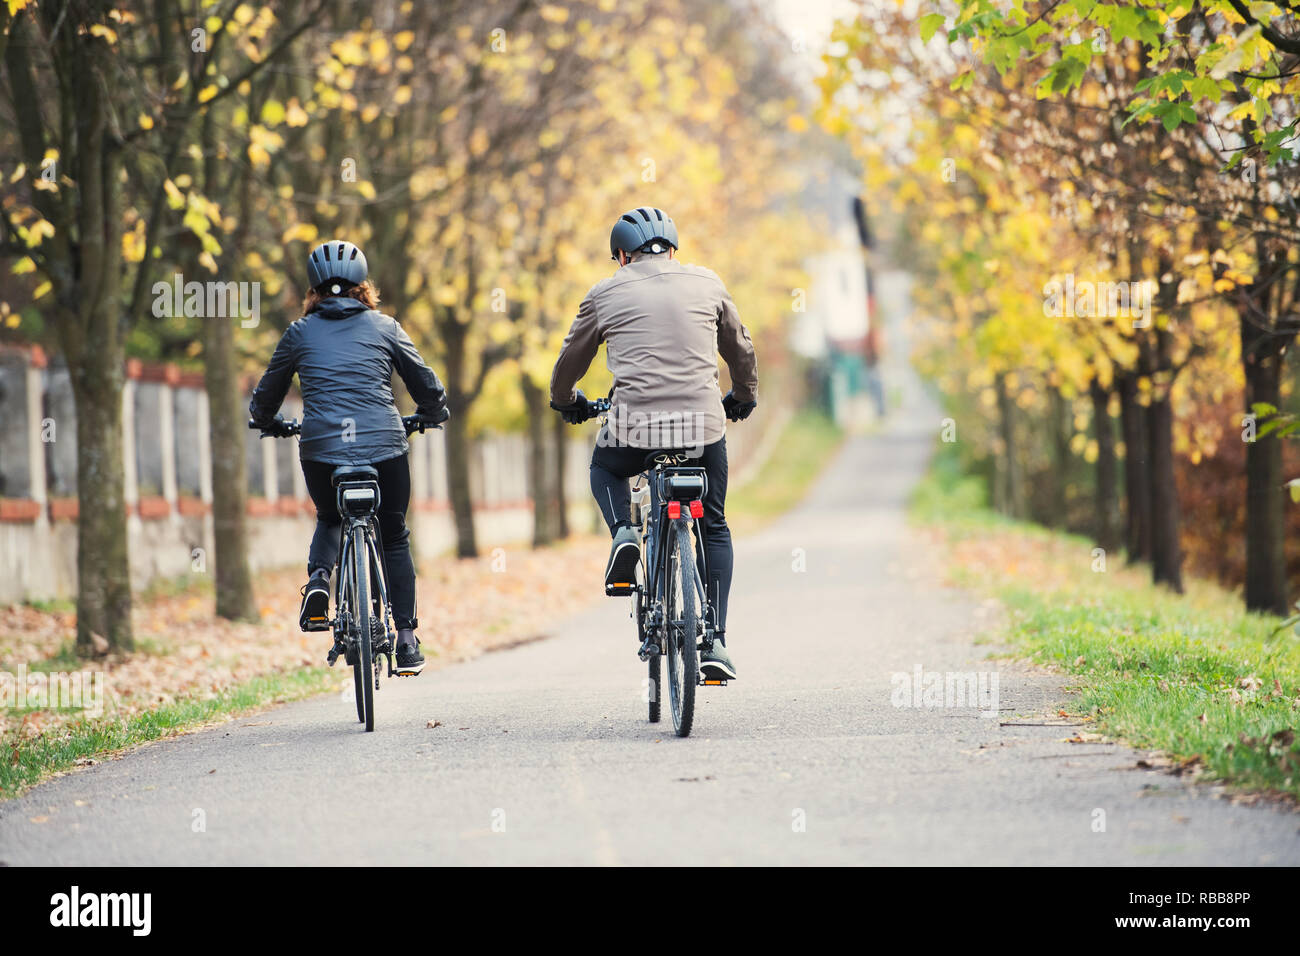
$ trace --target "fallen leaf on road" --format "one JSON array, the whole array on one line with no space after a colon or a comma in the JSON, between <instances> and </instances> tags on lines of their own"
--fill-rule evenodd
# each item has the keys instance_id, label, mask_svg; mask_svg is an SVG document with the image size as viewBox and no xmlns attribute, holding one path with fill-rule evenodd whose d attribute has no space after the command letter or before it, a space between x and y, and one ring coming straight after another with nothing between
<instances>
[{"instance_id":1,"label":"fallen leaf on road","mask_svg":"<svg viewBox=\"0 0 1300 956\"><path fill-rule=\"evenodd\" d=\"M429 720L426 724L426 729L431 729L436 728L442 725L442 722L437 720Z\"/></svg>"},{"instance_id":2,"label":"fallen leaf on road","mask_svg":"<svg viewBox=\"0 0 1300 956\"><path fill-rule=\"evenodd\" d=\"M37 816L29 818L30 822L37 824L42 824L48 821L49 817L47 816Z\"/></svg>"}]
</instances>

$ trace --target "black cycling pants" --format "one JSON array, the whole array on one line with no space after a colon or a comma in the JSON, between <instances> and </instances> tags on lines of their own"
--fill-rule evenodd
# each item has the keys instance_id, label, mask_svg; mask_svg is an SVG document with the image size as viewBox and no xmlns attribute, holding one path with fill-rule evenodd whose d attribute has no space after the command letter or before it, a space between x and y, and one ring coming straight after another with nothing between
<instances>
[{"instance_id":1,"label":"black cycling pants","mask_svg":"<svg viewBox=\"0 0 1300 956\"><path fill-rule=\"evenodd\" d=\"M708 593L716 612L716 630L725 631L728 596L733 572L733 549L730 531L725 518L725 502L728 474L728 461L724 437L715 443L705 446L691 465L705 468L708 486L703 501L703 517L696 523L705 543ZM630 525L630 479L645 470L650 450L621 445L598 443L593 453L590 468L591 490L613 535L620 525ZM697 534L697 562L699 558L699 538Z\"/></svg>"},{"instance_id":2,"label":"black cycling pants","mask_svg":"<svg viewBox=\"0 0 1300 956\"><path fill-rule=\"evenodd\" d=\"M377 515L382 542L386 578L396 627L400 630L417 627L416 611L415 572L408 543L409 533L405 520L411 492L409 465L406 454L386 461L370 464L377 470L381 501ZM310 547L308 565L309 575L319 569L332 570L338 557L342 522L337 507L336 492L331 479L335 464L303 460L301 464L308 490L317 511L317 523Z\"/></svg>"}]
</instances>

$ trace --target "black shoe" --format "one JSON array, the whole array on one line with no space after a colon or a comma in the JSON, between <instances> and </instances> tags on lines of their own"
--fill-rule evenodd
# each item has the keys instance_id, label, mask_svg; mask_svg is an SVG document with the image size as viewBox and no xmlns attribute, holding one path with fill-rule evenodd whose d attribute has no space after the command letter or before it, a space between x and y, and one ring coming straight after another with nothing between
<instances>
[{"instance_id":1,"label":"black shoe","mask_svg":"<svg viewBox=\"0 0 1300 956\"><path fill-rule=\"evenodd\" d=\"M419 674L425 666L425 659L419 650L419 643L412 629L399 629L398 634L396 652L396 674L403 676L413 676Z\"/></svg>"},{"instance_id":2,"label":"black shoe","mask_svg":"<svg viewBox=\"0 0 1300 956\"><path fill-rule=\"evenodd\" d=\"M640 548L637 532L630 526L621 526L615 534L605 576L605 590L607 595L625 595L631 593L636 583L636 572L640 559Z\"/></svg>"},{"instance_id":3,"label":"black shoe","mask_svg":"<svg viewBox=\"0 0 1300 956\"><path fill-rule=\"evenodd\" d=\"M329 571L319 570L310 577L309 581L301 590L303 597L300 612L300 630L308 632L329 630Z\"/></svg>"},{"instance_id":4,"label":"black shoe","mask_svg":"<svg viewBox=\"0 0 1300 956\"><path fill-rule=\"evenodd\" d=\"M715 637L711 647L704 647L700 653L700 668L702 680L722 680L727 681L737 679L735 668L727 652L722 637Z\"/></svg>"}]
</instances>

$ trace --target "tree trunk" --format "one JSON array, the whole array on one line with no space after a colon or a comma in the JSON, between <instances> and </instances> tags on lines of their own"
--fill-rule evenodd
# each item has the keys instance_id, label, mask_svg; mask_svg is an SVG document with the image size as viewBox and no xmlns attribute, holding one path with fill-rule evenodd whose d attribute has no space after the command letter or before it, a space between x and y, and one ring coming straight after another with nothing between
<instances>
[{"instance_id":1,"label":"tree trunk","mask_svg":"<svg viewBox=\"0 0 1300 956\"><path fill-rule=\"evenodd\" d=\"M207 319L200 323L210 424L211 476L213 499L215 613L229 620L258 620L260 615L254 593L248 557L246 441L246 411L240 392L235 343L235 323L241 320L232 315ZM245 241L252 224L251 174L246 166L238 177L239 224L223 256L223 262L238 263L242 257ZM203 118L203 136L206 148L205 183L216 183L216 150L212 148L213 120L210 113Z\"/></svg>"},{"instance_id":2,"label":"tree trunk","mask_svg":"<svg viewBox=\"0 0 1300 956\"><path fill-rule=\"evenodd\" d=\"M1173 413L1169 396L1166 389L1161 396L1152 400L1146 411L1151 453L1150 483L1151 491L1151 556L1154 582L1167 584L1177 592L1182 593L1181 569L1182 555L1179 537L1179 517L1177 493L1174 476L1174 464L1172 435Z\"/></svg>"},{"instance_id":3,"label":"tree trunk","mask_svg":"<svg viewBox=\"0 0 1300 956\"><path fill-rule=\"evenodd\" d=\"M563 419L557 414L553 414L553 442L554 456L553 460L554 474L552 490L554 496L557 536L562 539L567 538L570 533L567 511L567 447L568 436Z\"/></svg>"},{"instance_id":4,"label":"tree trunk","mask_svg":"<svg viewBox=\"0 0 1300 956\"><path fill-rule=\"evenodd\" d=\"M1053 512L1045 523L1049 526L1063 528L1069 526L1069 510L1068 479L1071 454L1068 441L1073 429L1071 406L1056 386L1049 386L1049 399L1052 459L1052 490Z\"/></svg>"},{"instance_id":5,"label":"tree trunk","mask_svg":"<svg viewBox=\"0 0 1300 956\"><path fill-rule=\"evenodd\" d=\"M1014 410L1014 402L1006 388L1004 375L998 374L995 380L999 418L999 435L1002 447L1002 456L998 464L995 492L995 503L998 510L1007 515L1014 517L1022 517L1022 484L1019 464L1016 456Z\"/></svg>"},{"instance_id":6,"label":"tree trunk","mask_svg":"<svg viewBox=\"0 0 1300 956\"><path fill-rule=\"evenodd\" d=\"M1096 543L1109 555L1118 551L1120 545L1119 512L1117 492L1117 466L1113 427L1109 412L1110 392L1095 379L1090 384L1090 396L1093 408L1094 433L1098 449L1096 468L1096 507L1094 533Z\"/></svg>"},{"instance_id":7,"label":"tree trunk","mask_svg":"<svg viewBox=\"0 0 1300 956\"><path fill-rule=\"evenodd\" d=\"M1138 391L1136 374L1128 374L1119 379L1121 427L1125 448L1124 470L1125 476L1125 543L1129 563L1148 560L1151 556L1151 492L1148 443L1145 413L1137 398Z\"/></svg>"},{"instance_id":8,"label":"tree trunk","mask_svg":"<svg viewBox=\"0 0 1300 956\"><path fill-rule=\"evenodd\" d=\"M1246 444L1246 565L1245 600L1247 609L1283 615L1288 611L1286 568L1284 551L1285 509L1281 440L1273 433ZM1241 330L1246 412L1250 413L1254 403L1266 403L1276 408L1280 405L1281 379L1285 354L1266 340L1266 333L1249 321L1242 319Z\"/></svg>"},{"instance_id":9,"label":"tree trunk","mask_svg":"<svg viewBox=\"0 0 1300 956\"><path fill-rule=\"evenodd\" d=\"M233 620L257 620L260 616L255 601L249 564L247 539L246 417L239 395L233 336L233 318L216 318L202 322L206 390L210 414L212 506L213 511L216 612L218 616Z\"/></svg>"},{"instance_id":10,"label":"tree trunk","mask_svg":"<svg viewBox=\"0 0 1300 956\"><path fill-rule=\"evenodd\" d=\"M468 434L468 424L463 415L453 414L445 425L446 439L448 491L457 537L457 556L463 558L478 557L471 493L469 464L470 444Z\"/></svg>"},{"instance_id":11,"label":"tree trunk","mask_svg":"<svg viewBox=\"0 0 1300 956\"><path fill-rule=\"evenodd\" d=\"M528 483L533 512L533 547L540 547L552 543L556 537L555 522L553 518L553 496L550 491L549 480L551 476L548 461L549 442L546 427L546 416L554 413L550 411L546 394L524 373L521 377L521 387L528 417L527 428L528 454Z\"/></svg>"},{"instance_id":12,"label":"tree trunk","mask_svg":"<svg viewBox=\"0 0 1300 956\"><path fill-rule=\"evenodd\" d=\"M123 405L124 359L119 342L85 349L78 362L68 362L76 405L78 516L76 645L79 653L89 657L99 653L93 635L107 641L111 649L127 651L134 649L131 624L131 597L127 518L124 493L122 410ZM106 297L115 306L116 294Z\"/></svg>"}]
</instances>

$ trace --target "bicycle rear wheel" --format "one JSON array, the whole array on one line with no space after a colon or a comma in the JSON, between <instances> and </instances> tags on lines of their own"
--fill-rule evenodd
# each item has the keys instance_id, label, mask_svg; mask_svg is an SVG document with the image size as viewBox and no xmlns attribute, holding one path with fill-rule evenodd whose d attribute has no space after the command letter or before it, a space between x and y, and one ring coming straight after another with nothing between
<instances>
[{"instance_id":1,"label":"bicycle rear wheel","mask_svg":"<svg viewBox=\"0 0 1300 956\"><path fill-rule=\"evenodd\" d=\"M353 531L353 542L352 551L355 598L354 619L357 630L357 651L354 680L358 685L358 711L367 732L374 731L374 709L373 656L371 620L372 615L370 595L369 553L364 528L358 525Z\"/></svg>"},{"instance_id":2,"label":"bicycle rear wheel","mask_svg":"<svg viewBox=\"0 0 1300 956\"><path fill-rule=\"evenodd\" d=\"M349 602L355 598L351 578L352 570L349 551L350 543L344 539L339 562L335 574L335 605L337 617L335 635L336 642L340 636L338 628L346 627L345 622L350 620ZM349 652L346 658L351 658L354 681L354 698L358 721L364 723L365 717L362 674L354 652ZM350 640L351 634L344 632L340 635L345 643Z\"/></svg>"},{"instance_id":3,"label":"bicycle rear wheel","mask_svg":"<svg viewBox=\"0 0 1300 956\"><path fill-rule=\"evenodd\" d=\"M668 575L665 584L665 629L667 633L666 649L670 704L676 734L680 737L687 737L692 729L695 695L698 679L697 621L694 558L689 522L679 519L675 524L669 549Z\"/></svg>"}]
</instances>

